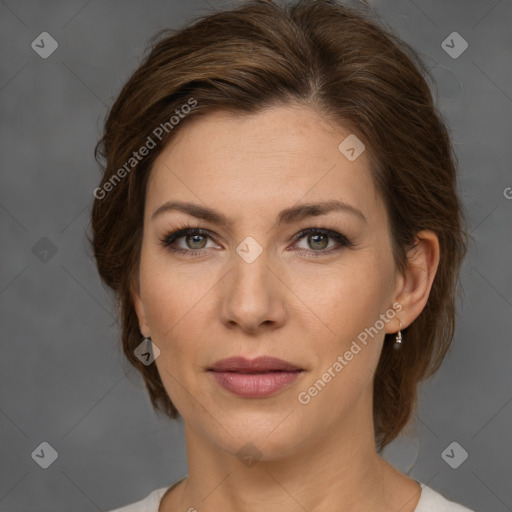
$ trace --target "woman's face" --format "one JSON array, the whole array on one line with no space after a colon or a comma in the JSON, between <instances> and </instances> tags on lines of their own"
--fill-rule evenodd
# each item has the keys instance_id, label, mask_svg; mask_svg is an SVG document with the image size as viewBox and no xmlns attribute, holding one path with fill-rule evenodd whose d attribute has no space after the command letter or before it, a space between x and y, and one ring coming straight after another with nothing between
<instances>
[{"instance_id":1,"label":"woman's face","mask_svg":"<svg viewBox=\"0 0 512 512\"><path fill-rule=\"evenodd\" d=\"M155 362L167 392L191 431L224 451L235 454L249 442L268 460L284 455L300 446L311 446L330 435L371 432L372 384L385 333L398 331L399 323L392 308L401 282L393 261L387 213L372 181L366 152L350 151L352 138L339 147L350 132L325 123L319 114L305 107L276 107L252 116L214 114L187 121L156 161L149 179L146 198L139 290L133 296L142 331L162 351ZM258 373L210 371L219 360L240 356L250 360L262 356L278 357L303 371L274 373L260 368ZM203 230L174 238L169 235L186 227ZM174 201L187 206L188 211L173 206Z\"/></svg>"}]
</instances>

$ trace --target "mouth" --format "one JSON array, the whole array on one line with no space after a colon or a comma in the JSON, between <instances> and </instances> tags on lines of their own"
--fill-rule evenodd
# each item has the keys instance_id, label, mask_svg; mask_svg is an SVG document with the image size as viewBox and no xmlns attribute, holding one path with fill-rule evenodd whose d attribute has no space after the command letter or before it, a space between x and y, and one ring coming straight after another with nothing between
<instances>
[{"instance_id":1,"label":"mouth","mask_svg":"<svg viewBox=\"0 0 512 512\"><path fill-rule=\"evenodd\" d=\"M262 398L270 396L291 385L305 370L291 363L280 359L269 357L261 357L251 360L240 357L234 357L221 360L208 369L218 384L231 393L244 398Z\"/></svg>"}]
</instances>

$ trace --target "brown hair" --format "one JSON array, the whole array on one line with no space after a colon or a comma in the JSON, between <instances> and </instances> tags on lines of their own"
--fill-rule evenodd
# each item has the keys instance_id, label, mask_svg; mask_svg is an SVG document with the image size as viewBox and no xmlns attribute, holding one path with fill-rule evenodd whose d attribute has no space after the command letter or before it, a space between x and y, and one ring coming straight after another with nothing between
<instances>
[{"instance_id":1,"label":"brown hair","mask_svg":"<svg viewBox=\"0 0 512 512\"><path fill-rule=\"evenodd\" d=\"M133 353L142 340L130 293L131 285L137 281L142 234L146 183L154 161L168 141L189 119L219 110L240 113L254 113L270 106L298 103L314 108L329 120L356 133L366 146L374 179L388 210L395 263L403 270L407 252L420 230L434 230L440 241L440 261L427 304L417 319L404 331L402 349L393 351L393 337L387 334L374 382L374 418L376 442L379 450L395 438L406 425L417 403L417 383L436 372L454 335L455 305L459 270L467 245L462 211L456 192L456 161L444 123L436 109L425 77L429 76L415 51L366 14L328 0L302 1L283 9L269 0L255 0L231 10L211 14L170 35L165 31L153 39L149 53L122 89L105 122L104 133L96 148L96 158L104 165L104 174L93 205L91 241L101 279L115 292L122 317L122 345L127 358L143 375L153 407L176 419L178 412L168 397L155 365L144 366ZM164 135L145 157L132 161L133 153L144 145L157 126L167 126ZM168 120L193 99L195 105L185 118L171 127Z\"/></svg>"}]
</instances>

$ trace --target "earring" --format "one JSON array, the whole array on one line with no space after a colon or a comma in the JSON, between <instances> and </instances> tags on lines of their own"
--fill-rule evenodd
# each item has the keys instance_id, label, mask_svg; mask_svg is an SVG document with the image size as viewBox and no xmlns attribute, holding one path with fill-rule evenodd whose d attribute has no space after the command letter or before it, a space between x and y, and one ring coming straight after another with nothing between
<instances>
[{"instance_id":1,"label":"earring","mask_svg":"<svg viewBox=\"0 0 512 512\"><path fill-rule=\"evenodd\" d=\"M399 348L402 342L402 336L401 329L402 325L403 325L401 321L399 321L400 323L400 328L396 335L395 340L395 348Z\"/></svg>"}]
</instances>

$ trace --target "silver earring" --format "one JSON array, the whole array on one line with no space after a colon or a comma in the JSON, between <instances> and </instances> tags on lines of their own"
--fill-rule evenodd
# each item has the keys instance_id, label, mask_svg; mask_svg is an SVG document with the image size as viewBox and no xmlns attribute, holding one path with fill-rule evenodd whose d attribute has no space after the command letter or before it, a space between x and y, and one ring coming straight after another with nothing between
<instances>
[{"instance_id":1,"label":"silver earring","mask_svg":"<svg viewBox=\"0 0 512 512\"><path fill-rule=\"evenodd\" d=\"M396 335L395 340L395 348L399 348L401 346L402 340L402 336L401 329L402 325L403 325L401 321L399 321L400 325L400 328Z\"/></svg>"}]
</instances>

